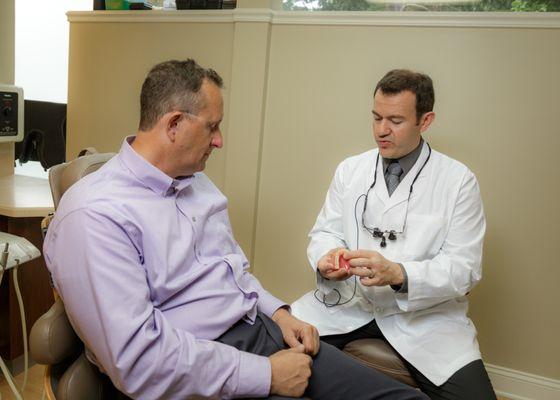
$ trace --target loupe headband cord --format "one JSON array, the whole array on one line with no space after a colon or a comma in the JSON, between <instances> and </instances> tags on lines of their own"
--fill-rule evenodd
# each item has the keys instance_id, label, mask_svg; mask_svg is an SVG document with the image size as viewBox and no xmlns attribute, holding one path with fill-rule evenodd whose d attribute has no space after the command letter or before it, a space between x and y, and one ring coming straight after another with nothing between
<instances>
[{"instance_id":1,"label":"loupe headband cord","mask_svg":"<svg viewBox=\"0 0 560 400\"><path fill-rule=\"evenodd\" d=\"M375 168L374 173L374 178L373 182L368 189L365 194L365 199L361 218L362 222L362 227L368 232L374 236L375 229L368 227L365 223L364 217L367 206L368 197L369 193L375 186L377 178L378 165L380 156L380 153L378 152L376 160ZM402 232L404 232L406 227L408 213L408 209L415 182L416 182L424 168L430 159L432 151L431 147L427 141L426 143L428 150L428 155L426 159L420 168L413 180L410 187L408 196L404 223L403 224Z\"/></svg>"}]
</instances>

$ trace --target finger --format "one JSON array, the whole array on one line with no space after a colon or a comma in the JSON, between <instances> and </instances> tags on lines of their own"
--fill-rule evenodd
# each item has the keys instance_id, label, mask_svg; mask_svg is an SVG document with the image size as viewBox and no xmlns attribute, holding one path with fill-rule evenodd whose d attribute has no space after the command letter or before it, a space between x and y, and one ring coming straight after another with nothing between
<instances>
[{"instance_id":1,"label":"finger","mask_svg":"<svg viewBox=\"0 0 560 400\"><path fill-rule=\"evenodd\" d=\"M313 363L313 359L309 355L305 355L308 367L311 367Z\"/></svg>"},{"instance_id":2,"label":"finger","mask_svg":"<svg viewBox=\"0 0 560 400\"><path fill-rule=\"evenodd\" d=\"M378 253L376 251L357 249L359 250L354 250L346 252L345 254L345 258L347 259L362 258L368 258L373 256Z\"/></svg>"},{"instance_id":3,"label":"finger","mask_svg":"<svg viewBox=\"0 0 560 400\"><path fill-rule=\"evenodd\" d=\"M371 258L365 258L361 257L359 258L353 258L349 260L350 265L353 267L370 267L376 264L373 262Z\"/></svg>"},{"instance_id":4,"label":"finger","mask_svg":"<svg viewBox=\"0 0 560 400\"><path fill-rule=\"evenodd\" d=\"M345 250L342 253L343 257L347 260L349 260L351 258L350 255L351 251L347 249L343 249Z\"/></svg>"},{"instance_id":5,"label":"finger","mask_svg":"<svg viewBox=\"0 0 560 400\"><path fill-rule=\"evenodd\" d=\"M318 352L320 348L320 342L321 344L320 337L320 336L317 329L314 327L313 326L314 344L314 348L312 354L312 355L316 355Z\"/></svg>"},{"instance_id":6,"label":"finger","mask_svg":"<svg viewBox=\"0 0 560 400\"><path fill-rule=\"evenodd\" d=\"M299 343L298 345L287 350L295 353L303 353L305 352L305 348L303 344Z\"/></svg>"},{"instance_id":7,"label":"finger","mask_svg":"<svg viewBox=\"0 0 560 400\"><path fill-rule=\"evenodd\" d=\"M335 266L333 263L329 262L322 262L318 264L318 266L319 272L324 275L330 273L330 272L335 270Z\"/></svg>"},{"instance_id":8,"label":"finger","mask_svg":"<svg viewBox=\"0 0 560 400\"><path fill-rule=\"evenodd\" d=\"M360 278L360 282L365 286L384 286L386 285L386 281L380 277L378 276L375 276L371 277L364 277Z\"/></svg>"},{"instance_id":9,"label":"finger","mask_svg":"<svg viewBox=\"0 0 560 400\"><path fill-rule=\"evenodd\" d=\"M341 279L350 275L349 274L345 269L340 269L338 270L332 270L332 271L327 273L326 275L328 279L337 280L337 279Z\"/></svg>"},{"instance_id":10,"label":"finger","mask_svg":"<svg viewBox=\"0 0 560 400\"><path fill-rule=\"evenodd\" d=\"M295 335L291 332L287 334L286 334L284 338L284 340L289 347L292 348L296 347L302 344Z\"/></svg>"},{"instance_id":11,"label":"finger","mask_svg":"<svg viewBox=\"0 0 560 400\"><path fill-rule=\"evenodd\" d=\"M374 272L371 269L362 267L355 267L351 268L351 273L354 275L365 278L370 278L374 276Z\"/></svg>"},{"instance_id":12,"label":"finger","mask_svg":"<svg viewBox=\"0 0 560 400\"><path fill-rule=\"evenodd\" d=\"M324 275L329 273L334 270L334 265L324 264L319 264L318 267L319 272Z\"/></svg>"},{"instance_id":13,"label":"finger","mask_svg":"<svg viewBox=\"0 0 560 400\"><path fill-rule=\"evenodd\" d=\"M340 250L346 249L343 247L336 247L338 248L331 249L327 254L331 255L331 256L338 252Z\"/></svg>"},{"instance_id":14,"label":"finger","mask_svg":"<svg viewBox=\"0 0 560 400\"><path fill-rule=\"evenodd\" d=\"M305 352L308 354L316 354L318 346L317 347L318 338L315 332L315 329L310 326L304 329L302 333L301 340L305 348Z\"/></svg>"},{"instance_id":15,"label":"finger","mask_svg":"<svg viewBox=\"0 0 560 400\"><path fill-rule=\"evenodd\" d=\"M309 354L312 353L313 353L314 348L313 337L308 334L304 334L301 339L305 349L305 353Z\"/></svg>"},{"instance_id":16,"label":"finger","mask_svg":"<svg viewBox=\"0 0 560 400\"><path fill-rule=\"evenodd\" d=\"M360 283L365 286L375 286L374 281L375 283L375 279L374 278L364 277L360 277Z\"/></svg>"}]
</instances>

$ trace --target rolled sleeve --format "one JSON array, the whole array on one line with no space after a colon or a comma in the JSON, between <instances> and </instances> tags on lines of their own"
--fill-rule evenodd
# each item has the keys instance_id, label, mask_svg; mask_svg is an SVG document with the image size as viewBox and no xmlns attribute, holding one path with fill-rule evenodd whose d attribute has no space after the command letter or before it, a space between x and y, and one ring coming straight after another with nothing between
<instances>
[{"instance_id":1,"label":"rolled sleeve","mask_svg":"<svg viewBox=\"0 0 560 400\"><path fill-rule=\"evenodd\" d=\"M258 307L260 311L261 311L270 318L279 308L284 307L289 307L289 305L273 296L269 293L263 290L263 291L259 293L259 300Z\"/></svg>"}]
</instances>

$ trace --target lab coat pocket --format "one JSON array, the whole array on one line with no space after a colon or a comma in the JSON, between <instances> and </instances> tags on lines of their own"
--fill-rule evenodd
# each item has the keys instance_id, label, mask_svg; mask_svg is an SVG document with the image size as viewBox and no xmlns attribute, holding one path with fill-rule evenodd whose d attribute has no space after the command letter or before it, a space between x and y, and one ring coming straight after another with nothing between
<instances>
[{"instance_id":1,"label":"lab coat pocket","mask_svg":"<svg viewBox=\"0 0 560 400\"><path fill-rule=\"evenodd\" d=\"M445 237L445 232L447 224L447 218L439 215L432 215L412 214L407 217L403 251L411 261L418 261L434 257L442 247Z\"/></svg>"}]
</instances>

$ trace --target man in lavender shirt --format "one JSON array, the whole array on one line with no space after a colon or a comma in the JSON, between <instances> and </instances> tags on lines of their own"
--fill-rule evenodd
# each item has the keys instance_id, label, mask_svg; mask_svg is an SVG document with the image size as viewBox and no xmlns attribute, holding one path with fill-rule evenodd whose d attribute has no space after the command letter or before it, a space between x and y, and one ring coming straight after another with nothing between
<instances>
[{"instance_id":1,"label":"man in lavender shirt","mask_svg":"<svg viewBox=\"0 0 560 400\"><path fill-rule=\"evenodd\" d=\"M315 399L425 399L422 394L357 363L332 346L320 342L316 328L291 316L287 305L267 292L249 272L247 259L233 237L227 211L227 200L202 171L211 152L223 145L220 125L223 115L222 80L214 70L201 68L194 60L163 62L150 71L142 87L140 127L136 136L126 138L117 156L70 188L62 198L45 240L44 254L55 285L63 300L72 325L85 344L89 357L112 381L117 388L128 396L141 399L182 399L197 395L211 398L308 396Z\"/></svg>"}]
</instances>

